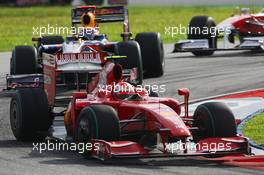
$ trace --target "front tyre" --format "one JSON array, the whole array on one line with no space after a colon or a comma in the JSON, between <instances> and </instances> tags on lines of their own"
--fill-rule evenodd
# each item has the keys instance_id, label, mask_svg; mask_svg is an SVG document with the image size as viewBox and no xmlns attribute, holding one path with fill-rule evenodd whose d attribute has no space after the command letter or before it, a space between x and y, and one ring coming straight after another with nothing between
<instances>
[{"instance_id":1,"label":"front tyre","mask_svg":"<svg viewBox=\"0 0 264 175\"><path fill-rule=\"evenodd\" d=\"M212 17L204 16L196 16L192 18L189 24L189 31L187 36L189 40L196 39L204 39L208 40L209 48L212 49L216 49L217 47L217 31L215 31L216 24ZM213 55L214 51L214 50L204 50L200 51L196 51L192 52L195 56L208 56Z\"/></svg>"},{"instance_id":2,"label":"front tyre","mask_svg":"<svg viewBox=\"0 0 264 175\"><path fill-rule=\"evenodd\" d=\"M91 142L91 139L98 139L108 141L115 141L119 139L120 137L120 127L118 117L116 112L111 106L105 105L92 105L82 109L80 114L77 120L77 125L75 133L75 140L77 143L81 143L85 144ZM90 150L85 150L84 152L84 156L88 156L91 154Z\"/></svg>"},{"instance_id":3,"label":"front tyre","mask_svg":"<svg viewBox=\"0 0 264 175\"><path fill-rule=\"evenodd\" d=\"M207 138L222 137L232 137L236 136L237 132L236 131L236 124L234 116L232 112L224 103L218 102L210 102L199 105L195 111L193 118L193 120L194 118L193 127L198 127L199 129L200 130L193 132L193 137L196 142L198 142L203 139Z\"/></svg>"}]
</instances>

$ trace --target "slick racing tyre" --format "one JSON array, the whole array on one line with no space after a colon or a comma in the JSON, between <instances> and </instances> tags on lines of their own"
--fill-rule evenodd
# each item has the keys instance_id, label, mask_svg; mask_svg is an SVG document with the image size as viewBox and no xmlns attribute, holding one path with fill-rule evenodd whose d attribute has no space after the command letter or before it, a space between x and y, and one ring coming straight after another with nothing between
<instances>
[{"instance_id":1,"label":"slick racing tyre","mask_svg":"<svg viewBox=\"0 0 264 175\"><path fill-rule=\"evenodd\" d=\"M10 62L10 74L12 75L29 74L33 74L37 73L37 51L35 47L29 46L16 46L14 50L12 52L12 56Z\"/></svg>"},{"instance_id":2,"label":"slick racing tyre","mask_svg":"<svg viewBox=\"0 0 264 175\"><path fill-rule=\"evenodd\" d=\"M75 139L76 143L88 143L93 139L98 139L108 141L115 141L119 139L120 137L120 129L119 120L116 112L111 106L105 105L92 105L82 109L77 120L77 125L75 133ZM84 156L89 156L90 154L90 150L86 150L84 153Z\"/></svg>"},{"instance_id":3,"label":"slick racing tyre","mask_svg":"<svg viewBox=\"0 0 264 175\"><path fill-rule=\"evenodd\" d=\"M64 42L64 38L61 36L43 36L40 40L40 44L47 45L51 45L62 44Z\"/></svg>"},{"instance_id":4,"label":"slick racing tyre","mask_svg":"<svg viewBox=\"0 0 264 175\"><path fill-rule=\"evenodd\" d=\"M217 47L217 34L215 30L216 24L212 17L204 16L196 16L192 18L189 24L189 29L188 36L187 34L188 39L207 39L209 44L209 48L214 49L218 48ZM212 50L208 51L196 51L192 52L194 55L199 56L208 56L213 55L214 51Z\"/></svg>"},{"instance_id":5,"label":"slick racing tyre","mask_svg":"<svg viewBox=\"0 0 264 175\"><path fill-rule=\"evenodd\" d=\"M37 88L26 88L17 90L16 94L12 98L10 106L10 122L12 131L14 135L18 141L39 141L45 139L45 132L47 132L52 122L52 118L50 114L49 109L48 102L46 94L43 89Z\"/></svg>"},{"instance_id":6,"label":"slick racing tyre","mask_svg":"<svg viewBox=\"0 0 264 175\"><path fill-rule=\"evenodd\" d=\"M195 111L193 118L194 119L193 126L194 127L198 127L199 129L200 130L194 132L193 135L195 141L197 142L201 140L206 138L221 137L232 137L236 136L236 124L234 116L232 112L224 103L218 102L210 102L199 105Z\"/></svg>"},{"instance_id":7,"label":"slick racing tyre","mask_svg":"<svg viewBox=\"0 0 264 175\"><path fill-rule=\"evenodd\" d=\"M137 85L141 85L143 80L143 76L142 59L141 54L140 47L138 43L134 41L127 41L125 42L120 42L117 44L116 53L117 55L122 56L126 56L128 57L118 61L122 65L123 69L130 69L137 68L137 79L133 82L130 83Z\"/></svg>"},{"instance_id":8,"label":"slick racing tyre","mask_svg":"<svg viewBox=\"0 0 264 175\"><path fill-rule=\"evenodd\" d=\"M142 57L143 67L144 77L148 78L159 77L163 75L164 73L165 61L164 56L164 52L163 43L162 41L159 33L147 32L143 33L138 33L136 36L135 40L139 43L141 51Z\"/></svg>"}]
</instances>

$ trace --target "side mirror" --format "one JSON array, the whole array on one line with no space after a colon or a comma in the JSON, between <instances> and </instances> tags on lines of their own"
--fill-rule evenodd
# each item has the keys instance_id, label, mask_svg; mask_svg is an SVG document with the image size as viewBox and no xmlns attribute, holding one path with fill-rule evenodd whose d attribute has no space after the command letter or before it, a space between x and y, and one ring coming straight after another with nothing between
<instances>
[{"instance_id":1,"label":"side mirror","mask_svg":"<svg viewBox=\"0 0 264 175\"><path fill-rule=\"evenodd\" d=\"M184 96L184 101L185 115L186 119L188 116L188 112L189 100L190 90L187 88L181 88L183 89L178 89L178 95L183 96Z\"/></svg>"},{"instance_id":2,"label":"side mirror","mask_svg":"<svg viewBox=\"0 0 264 175\"><path fill-rule=\"evenodd\" d=\"M189 96L190 92L188 88L180 88L182 89L178 89L178 95L183 96Z\"/></svg>"}]
</instances>

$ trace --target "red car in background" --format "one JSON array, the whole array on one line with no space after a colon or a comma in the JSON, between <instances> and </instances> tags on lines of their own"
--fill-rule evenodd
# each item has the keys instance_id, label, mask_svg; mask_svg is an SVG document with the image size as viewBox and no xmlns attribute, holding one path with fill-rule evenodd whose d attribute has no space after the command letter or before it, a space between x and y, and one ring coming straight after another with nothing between
<instances>
[{"instance_id":1,"label":"red car in background","mask_svg":"<svg viewBox=\"0 0 264 175\"><path fill-rule=\"evenodd\" d=\"M240 50L258 50L262 51L264 48L264 10L256 14L251 14L250 9L246 8L242 8L239 13L234 15L218 24L214 21L212 17L206 16L196 16L192 18L189 24L188 29L187 40L183 40L176 43L175 47L173 52L191 52L197 56L201 56L212 55L215 51ZM222 47L219 47L217 42L219 38L224 38L223 45ZM236 37L238 39L236 42Z\"/></svg>"}]
</instances>

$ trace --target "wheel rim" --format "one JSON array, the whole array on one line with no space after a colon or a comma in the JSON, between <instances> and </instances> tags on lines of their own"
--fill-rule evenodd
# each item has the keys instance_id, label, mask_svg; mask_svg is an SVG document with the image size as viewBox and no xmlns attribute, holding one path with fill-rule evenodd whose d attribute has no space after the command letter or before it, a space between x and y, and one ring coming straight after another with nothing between
<instances>
[{"instance_id":1,"label":"wheel rim","mask_svg":"<svg viewBox=\"0 0 264 175\"><path fill-rule=\"evenodd\" d=\"M206 128L207 128L207 127L204 120L203 119L202 114L198 114L196 117L196 119L194 123L193 122L193 127L197 127L198 129L197 131L193 131L195 132L193 133L195 138L193 139L197 142L208 137L208 132Z\"/></svg>"},{"instance_id":2,"label":"wheel rim","mask_svg":"<svg viewBox=\"0 0 264 175\"><path fill-rule=\"evenodd\" d=\"M78 130L78 142L87 142L89 141L91 137L89 124L89 120L87 118L83 117L80 121L79 123Z\"/></svg>"},{"instance_id":3,"label":"wheel rim","mask_svg":"<svg viewBox=\"0 0 264 175\"><path fill-rule=\"evenodd\" d=\"M205 125L203 121L202 120L198 120L196 124L196 128L197 126L199 128L197 133L196 134L197 139L200 140L203 138L205 138L206 134L205 126L203 125Z\"/></svg>"}]
</instances>

